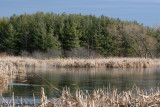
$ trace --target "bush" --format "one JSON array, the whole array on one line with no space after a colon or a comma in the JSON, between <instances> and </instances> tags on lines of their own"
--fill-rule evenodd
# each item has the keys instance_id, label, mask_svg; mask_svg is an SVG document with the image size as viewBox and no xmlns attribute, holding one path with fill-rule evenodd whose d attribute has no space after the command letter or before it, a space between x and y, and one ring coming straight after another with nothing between
<instances>
[{"instance_id":1,"label":"bush","mask_svg":"<svg viewBox=\"0 0 160 107\"><path fill-rule=\"evenodd\" d=\"M56 50L52 48L53 49L48 50L47 52L35 51L32 53L31 57L38 59L43 59L56 58L61 56L61 51L57 50Z\"/></svg>"},{"instance_id":2,"label":"bush","mask_svg":"<svg viewBox=\"0 0 160 107\"><path fill-rule=\"evenodd\" d=\"M99 58L103 56L98 53L92 50L89 50L84 47L80 47L80 48L72 50L73 51L65 51L65 57L70 57L83 58Z\"/></svg>"},{"instance_id":3,"label":"bush","mask_svg":"<svg viewBox=\"0 0 160 107\"><path fill-rule=\"evenodd\" d=\"M30 53L24 50L20 52L20 56L25 57L30 57L32 55Z\"/></svg>"}]
</instances>

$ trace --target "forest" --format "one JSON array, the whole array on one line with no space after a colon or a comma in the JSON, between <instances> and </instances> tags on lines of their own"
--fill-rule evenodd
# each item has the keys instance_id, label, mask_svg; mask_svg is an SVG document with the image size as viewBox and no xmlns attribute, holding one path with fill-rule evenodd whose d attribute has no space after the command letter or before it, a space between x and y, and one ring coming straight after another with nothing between
<instances>
[{"instance_id":1,"label":"forest","mask_svg":"<svg viewBox=\"0 0 160 107\"><path fill-rule=\"evenodd\" d=\"M39 12L32 14L13 15L10 17L6 17L0 18L0 51L1 53L5 52L11 55L32 56L39 57L37 56L52 57L87 57L85 58L92 57L147 57L152 58L159 57L160 47L160 28L158 27L152 28L139 23L135 21L123 21L119 19L111 18L103 15L98 17L93 15L69 14L64 13L60 14Z\"/></svg>"}]
</instances>

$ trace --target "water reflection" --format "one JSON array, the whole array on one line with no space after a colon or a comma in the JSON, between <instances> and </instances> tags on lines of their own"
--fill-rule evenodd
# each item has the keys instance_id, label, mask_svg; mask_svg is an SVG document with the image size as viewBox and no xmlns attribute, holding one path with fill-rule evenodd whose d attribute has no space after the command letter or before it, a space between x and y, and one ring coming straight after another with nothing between
<instances>
[{"instance_id":1,"label":"water reflection","mask_svg":"<svg viewBox=\"0 0 160 107\"><path fill-rule=\"evenodd\" d=\"M36 73L55 86L61 90L64 86L70 87L71 91L71 93L74 93L77 88L79 88L83 90L88 90L91 92L93 89L98 88L108 87L110 83L111 90L112 89L118 89L119 92L123 90L128 90L132 89L133 85L136 84L136 85L144 90L148 90L151 88L155 88L160 86L159 81L160 83L160 75L159 68L136 69L130 69L108 68L31 68L33 69L28 69L28 72L32 72ZM27 80L28 84L34 84L32 85L13 85L15 84L9 85L9 86L11 90L10 92L4 94L4 96L8 96L11 95L11 92L15 91L15 95L22 96L32 97L32 96L34 92L37 97L40 97L40 87L44 87L47 95L50 98L54 96L57 96L59 93L51 87L47 85L45 81L44 80L40 80L37 78L32 78L31 76L27 76L24 78L18 78L16 79L22 81ZM16 81L15 81L12 83L20 83Z\"/></svg>"},{"instance_id":2,"label":"water reflection","mask_svg":"<svg viewBox=\"0 0 160 107\"><path fill-rule=\"evenodd\" d=\"M13 83L14 83L14 81L20 80L24 79L23 80L26 78L26 74L24 73L16 73L12 75L1 74L1 78L0 88L0 96L4 96L2 95L8 93L6 94L11 93L12 93L12 90L13 86L8 86ZM7 82L3 82L2 80L4 80L2 78L5 77L7 78Z\"/></svg>"}]
</instances>

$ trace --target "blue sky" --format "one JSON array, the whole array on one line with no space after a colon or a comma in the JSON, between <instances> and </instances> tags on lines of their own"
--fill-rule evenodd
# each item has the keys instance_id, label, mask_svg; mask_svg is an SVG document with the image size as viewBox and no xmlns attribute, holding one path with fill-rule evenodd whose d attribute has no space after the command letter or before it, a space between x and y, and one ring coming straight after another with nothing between
<instances>
[{"instance_id":1,"label":"blue sky","mask_svg":"<svg viewBox=\"0 0 160 107\"><path fill-rule=\"evenodd\" d=\"M103 15L115 18L119 18L123 20L133 21L135 20L148 26L153 27L153 25L160 25L160 0L0 0L0 17L7 16L7 17L11 16L15 14L19 15L25 13L34 13L38 11L49 12L58 13L62 13L64 12L68 14L70 13L74 13L78 14L80 13L86 15L86 14L90 14L98 16Z\"/></svg>"}]
</instances>

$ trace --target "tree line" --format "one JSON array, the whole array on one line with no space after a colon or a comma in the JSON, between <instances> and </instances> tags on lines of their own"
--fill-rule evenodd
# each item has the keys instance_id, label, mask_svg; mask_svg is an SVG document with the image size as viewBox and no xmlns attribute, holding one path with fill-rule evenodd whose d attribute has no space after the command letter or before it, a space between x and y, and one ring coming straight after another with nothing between
<instances>
[{"instance_id":1,"label":"tree line","mask_svg":"<svg viewBox=\"0 0 160 107\"><path fill-rule=\"evenodd\" d=\"M31 54L37 52L45 53L57 56L64 57L82 57L97 56L99 55L105 57L117 56L120 57L151 57L151 58L159 56L160 46L160 28L156 28L156 29L145 26L134 21L133 22L129 21L122 21L119 19L115 19L104 16L97 17L93 15L69 14L59 14L38 12L34 14L23 14L18 16L14 15L10 17L6 17L0 18L0 52L6 52L13 55L19 55L25 52L26 53Z\"/></svg>"}]
</instances>

